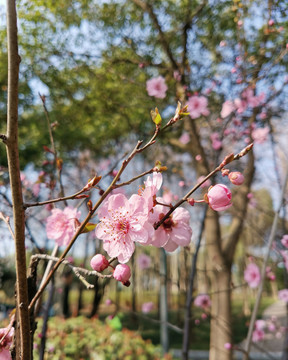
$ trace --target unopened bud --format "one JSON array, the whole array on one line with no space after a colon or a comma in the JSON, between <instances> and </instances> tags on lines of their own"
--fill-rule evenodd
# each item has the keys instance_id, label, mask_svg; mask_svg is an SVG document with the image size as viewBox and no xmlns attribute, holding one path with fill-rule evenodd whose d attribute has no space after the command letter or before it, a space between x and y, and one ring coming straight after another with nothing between
<instances>
[{"instance_id":1,"label":"unopened bud","mask_svg":"<svg viewBox=\"0 0 288 360\"><path fill-rule=\"evenodd\" d=\"M91 200L90 199L87 203L88 210L91 211L92 211L93 205Z\"/></svg>"}]
</instances>

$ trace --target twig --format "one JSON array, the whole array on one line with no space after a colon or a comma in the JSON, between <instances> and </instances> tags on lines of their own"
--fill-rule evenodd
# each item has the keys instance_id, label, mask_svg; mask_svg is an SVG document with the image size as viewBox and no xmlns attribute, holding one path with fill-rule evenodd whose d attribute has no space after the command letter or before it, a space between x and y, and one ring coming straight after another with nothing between
<instances>
[{"instance_id":1,"label":"twig","mask_svg":"<svg viewBox=\"0 0 288 360\"><path fill-rule=\"evenodd\" d=\"M0 214L0 219L2 219L6 224L11 235L15 242L15 236L12 229L10 224L10 220L9 217L5 217L3 213L1 211Z\"/></svg>"}]
</instances>

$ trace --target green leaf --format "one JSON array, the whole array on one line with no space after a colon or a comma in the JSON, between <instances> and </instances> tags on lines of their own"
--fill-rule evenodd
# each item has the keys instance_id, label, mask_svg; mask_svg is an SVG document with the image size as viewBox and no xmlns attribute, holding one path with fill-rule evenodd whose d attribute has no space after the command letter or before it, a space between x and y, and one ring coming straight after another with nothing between
<instances>
[{"instance_id":1,"label":"green leaf","mask_svg":"<svg viewBox=\"0 0 288 360\"><path fill-rule=\"evenodd\" d=\"M97 224L89 223L88 222L85 226L85 227L82 231L82 233L86 233L90 232L95 229Z\"/></svg>"}]
</instances>

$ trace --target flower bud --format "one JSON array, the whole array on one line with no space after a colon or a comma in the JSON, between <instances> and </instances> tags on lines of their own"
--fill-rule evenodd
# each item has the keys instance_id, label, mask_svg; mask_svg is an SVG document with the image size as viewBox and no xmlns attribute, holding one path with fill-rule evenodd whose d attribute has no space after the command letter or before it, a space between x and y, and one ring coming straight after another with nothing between
<instances>
[{"instance_id":1,"label":"flower bud","mask_svg":"<svg viewBox=\"0 0 288 360\"><path fill-rule=\"evenodd\" d=\"M216 211L222 211L227 209L232 205L231 201L232 199L232 195L230 190L225 185L221 184L216 184L216 185L210 188L207 195L208 201L210 208L211 208Z\"/></svg>"},{"instance_id":2,"label":"flower bud","mask_svg":"<svg viewBox=\"0 0 288 360\"><path fill-rule=\"evenodd\" d=\"M115 268L114 272L113 273L113 277L117 280L123 283L123 285L129 286L130 284L129 279L131 276L131 271L129 266L125 264L118 264Z\"/></svg>"},{"instance_id":3,"label":"flower bud","mask_svg":"<svg viewBox=\"0 0 288 360\"><path fill-rule=\"evenodd\" d=\"M90 264L93 270L98 271L96 272L101 272L109 266L109 262L108 261L105 257L105 256L101 254L97 254L91 259Z\"/></svg>"},{"instance_id":4,"label":"flower bud","mask_svg":"<svg viewBox=\"0 0 288 360\"><path fill-rule=\"evenodd\" d=\"M242 173L240 172L233 172L229 173L228 177L232 184L237 185L241 185L244 181L244 177Z\"/></svg>"}]
</instances>

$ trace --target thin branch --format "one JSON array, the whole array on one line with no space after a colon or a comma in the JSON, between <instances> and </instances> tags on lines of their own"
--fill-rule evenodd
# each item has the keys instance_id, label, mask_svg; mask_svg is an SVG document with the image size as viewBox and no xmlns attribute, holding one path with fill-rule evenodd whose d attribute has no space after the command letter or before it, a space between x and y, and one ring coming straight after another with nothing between
<instances>
[{"instance_id":1,"label":"thin branch","mask_svg":"<svg viewBox=\"0 0 288 360\"><path fill-rule=\"evenodd\" d=\"M15 236L10 224L10 220L8 216L6 218L2 212L0 212L0 219L2 219L6 224L11 235L15 242Z\"/></svg>"}]
</instances>

